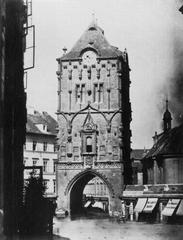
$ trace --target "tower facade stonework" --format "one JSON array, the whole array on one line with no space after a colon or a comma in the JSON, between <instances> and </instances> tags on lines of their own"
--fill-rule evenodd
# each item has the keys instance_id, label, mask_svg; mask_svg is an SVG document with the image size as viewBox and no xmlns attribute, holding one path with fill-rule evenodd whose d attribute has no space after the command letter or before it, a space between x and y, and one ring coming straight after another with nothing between
<instances>
[{"instance_id":1,"label":"tower facade stonework","mask_svg":"<svg viewBox=\"0 0 183 240\"><path fill-rule=\"evenodd\" d=\"M100 178L106 183L109 193L109 211L115 211L120 209L120 202L119 197L122 191L123 185L130 182L131 171L130 156L130 135L131 107L129 97L129 85L130 87L128 57L127 52L121 52L117 48L110 45L105 38L103 30L94 23L92 23L83 34L68 54L64 48L64 55L57 59L58 63L58 69L57 73L58 83L58 107L57 111L58 119L58 143L59 147L57 171L57 183L58 207L62 207L73 213L81 212L83 191L87 183L96 176Z\"/></svg>"}]
</instances>

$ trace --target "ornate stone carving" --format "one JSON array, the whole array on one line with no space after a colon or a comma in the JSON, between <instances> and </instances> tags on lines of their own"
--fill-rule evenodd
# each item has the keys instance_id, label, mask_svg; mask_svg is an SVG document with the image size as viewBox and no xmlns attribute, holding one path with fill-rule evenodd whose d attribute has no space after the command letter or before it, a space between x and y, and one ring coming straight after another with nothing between
<instances>
[{"instance_id":1,"label":"ornate stone carving","mask_svg":"<svg viewBox=\"0 0 183 240\"><path fill-rule=\"evenodd\" d=\"M76 162L71 163L70 161L70 164L66 163L63 163L59 162L58 165L58 170L62 170L75 169L80 169L81 168L82 170L83 166L83 163L81 162L76 163Z\"/></svg>"},{"instance_id":2,"label":"ornate stone carving","mask_svg":"<svg viewBox=\"0 0 183 240\"><path fill-rule=\"evenodd\" d=\"M85 161L85 166L87 167L88 166L92 167L93 163L93 157L91 156L86 156Z\"/></svg>"},{"instance_id":3,"label":"ornate stone carving","mask_svg":"<svg viewBox=\"0 0 183 240\"><path fill-rule=\"evenodd\" d=\"M95 168L103 168L101 169L106 168L121 168L121 163L119 162L111 162L107 161L109 162L96 162L95 164Z\"/></svg>"}]
</instances>

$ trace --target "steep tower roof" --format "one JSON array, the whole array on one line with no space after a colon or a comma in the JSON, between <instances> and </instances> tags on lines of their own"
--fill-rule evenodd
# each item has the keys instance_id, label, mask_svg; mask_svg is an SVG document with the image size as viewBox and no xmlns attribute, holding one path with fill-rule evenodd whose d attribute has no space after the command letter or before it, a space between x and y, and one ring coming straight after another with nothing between
<instances>
[{"instance_id":1,"label":"steep tower roof","mask_svg":"<svg viewBox=\"0 0 183 240\"><path fill-rule=\"evenodd\" d=\"M168 109L168 100L166 100L166 110L163 116L163 128L164 132L165 132L171 129L171 121L172 119L170 111Z\"/></svg>"},{"instance_id":2,"label":"steep tower roof","mask_svg":"<svg viewBox=\"0 0 183 240\"><path fill-rule=\"evenodd\" d=\"M171 114L168 108L168 100L166 100L166 109L163 116L163 120L168 120L166 121L171 120L172 120Z\"/></svg>"},{"instance_id":3,"label":"steep tower roof","mask_svg":"<svg viewBox=\"0 0 183 240\"><path fill-rule=\"evenodd\" d=\"M160 134L157 141L150 150L144 158L151 158L155 156L161 155L174 154L183 154L183 124L180 125L180 126L170 129L166 134L164 133Z\"/></svg>"},{"instance_id":4,"label":"steep tower roof","mask_svg":"<svg viewBox=\"0 0 183 240\"><path fill-rule=\"evenodd\" d=\"M70 52L69 52L62 57L61 60L65 60L76 59L80 58L83 52L88 49L92 49L100 56L98 57L109 58L114 58L119 56L122 55L122 52L117 49L119 48L110 45L106 39L104 35L104 31L93 21L88 27L87 29L82 35L73 47Z\"/></svg>"}]
</instances>

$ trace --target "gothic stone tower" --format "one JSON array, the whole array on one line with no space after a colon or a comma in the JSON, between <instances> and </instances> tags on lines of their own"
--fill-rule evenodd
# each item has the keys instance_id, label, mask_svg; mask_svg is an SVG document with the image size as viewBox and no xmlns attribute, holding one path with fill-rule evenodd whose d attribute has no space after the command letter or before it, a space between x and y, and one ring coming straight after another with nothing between
<instances>
[{"instance_id":1,"label":"gothic stone tower","mask_svg":"<svg viewBox=\"0 0 183 240\"><path fill-rule=\"evenodd\" d=\"M122 52L109 44L104 35L104 32L94 21L87 29L68 54L64 48L64 55L57 59L58 63L58 69L57 73L58 81L58 107L57 111L59 128L58 137L59 151L58 155L57 178L58 207L65 207L70 213L75 213L82 210L82 195L85 185L93 178L97 176L101 178L107 185L109 192L109 212L119 210L120 206L120 202L119 197L122 192L123 185L131 183L130 143L130 135L131 107L129 99L129 84L130 86L128 58L126 51Z\"/></svg>"}]
</instances>

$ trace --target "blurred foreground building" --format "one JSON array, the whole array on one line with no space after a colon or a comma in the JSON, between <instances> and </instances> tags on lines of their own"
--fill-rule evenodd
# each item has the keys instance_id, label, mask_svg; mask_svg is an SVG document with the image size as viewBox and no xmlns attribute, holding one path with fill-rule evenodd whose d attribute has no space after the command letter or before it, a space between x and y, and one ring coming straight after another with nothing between
<instances>
[{"instance_id":1,"label":"blurred foreground building","mask_svg":"<svg viewBox=\"0 0 183 240\"><path fill-rule=\"evenodd\" d=\"M23 191L23 144L25 143L26 125L26 95L24 87L24 55L26 48L26 38L28 31L28 2L31 1L13 0L0 0L0 209L2 209L4 213L3 224L4 234L11 236L19 232L20 227Z\"/></svg>"}]
</instances>

